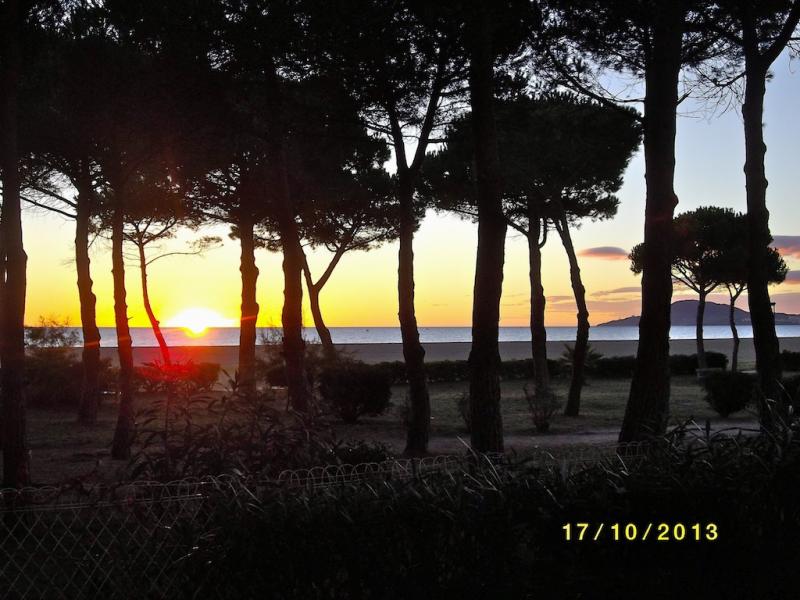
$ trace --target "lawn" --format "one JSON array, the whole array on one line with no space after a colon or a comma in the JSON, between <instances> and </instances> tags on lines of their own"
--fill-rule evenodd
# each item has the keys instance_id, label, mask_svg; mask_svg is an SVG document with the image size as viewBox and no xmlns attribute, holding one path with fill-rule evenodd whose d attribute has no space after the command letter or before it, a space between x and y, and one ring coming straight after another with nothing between
<instances>
[{"instance_id":1,"label":"lawn","mask_svg":"<svg viewBox=\"0 0 800 600\"><path fill-rule=\"evenodd\" d=\"M28 429L34 482L51 483L73 478L112 480L120 474L126 464L110 460L108 450L116 419L116 407L110 402L101 408L97 424L90 427L77 425L73 411L30 409L28 415ZM508 449L523 450L533 447L553 447L568 444L605 444L614 442L623 416L630 382L620 379L589 381L584 389L581 417L567 418L558 414L554 417L548 434L536 434L523 392L524 381L505 381L502 386L504 427ZM469 436L458 410L458 399L469 390L465 383L439 383L431 385L432 425L430 449L432 453L462 453ZM382 442L398 453L402 452L405 436L404 422L405 388L397 385L393 390L392 407L383 415L363 418L354 425L345 425L332 419L328 422L341 440L356 439ZM715 430L727 427L752 427L755 423L754 414L745 411L726 419L719 418L705 403L702 390L693 376L673 377L670 424L674 425L692 418L702 427L709 418ZM556 381L554 390L562 401L566 397L567 381ZM142 396L137 399L139 409L152 402L152 397Z\"/></svg>"}]
</instances>

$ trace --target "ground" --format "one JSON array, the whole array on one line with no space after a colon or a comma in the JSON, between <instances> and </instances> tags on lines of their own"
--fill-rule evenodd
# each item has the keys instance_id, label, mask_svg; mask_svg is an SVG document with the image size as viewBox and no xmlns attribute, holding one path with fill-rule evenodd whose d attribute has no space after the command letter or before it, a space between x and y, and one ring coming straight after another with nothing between
<instances>
[{"instance_id":1,"label":"ground","mask_svg":"<svg viewBox=\"0 0 800 600\"><path fill-rule=\"evenodd\" d=\"M98 423L93 426L83 426L76 423L74 411L62 411L29 409L28 424L32 471L35 483L54 483L73 478L84 478L97 469L106 480L122 470L126 464L110 460L108 450L116 419L116 407L110 402L101 408ZM524 381L504 381L502 406L507 449L519 451L534 447L547 448L570 444L610 444L615 442L624 411L629 385L628 380L593 380L584 388L581 415L576 418L562 417L559 411L554 417L548 434L535 433L523 391ZM439 383L431 385L432 421L430 451L435 454L462 453L469 437L457 407L459 397L468 390L467 383ZM755 426L755 415L746 411L721 420L705 403L702 390L695 377L673 377L672 386L670 426L692 419L701 429L709 419L713 430L735 427L751 428ZM392 406L384 415L363 418L353 426L333 421L332 425L339 439L358 439L382 442L398 453L403 451L405 436L403 417L406 391L401 385L393 389ZM562 402L566 395L566 382L556 382L555 390ZM140 407L152 400L146 397L137 399Z\"/></svg>"}]
</instances>

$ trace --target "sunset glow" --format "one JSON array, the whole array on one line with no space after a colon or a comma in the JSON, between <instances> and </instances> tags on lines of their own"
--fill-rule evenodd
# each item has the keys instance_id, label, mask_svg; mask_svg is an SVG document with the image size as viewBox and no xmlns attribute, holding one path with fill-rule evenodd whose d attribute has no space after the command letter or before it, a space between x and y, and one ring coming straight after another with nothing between
<instances>
[{"instance_id":1,"label":"sunset glow","mask_svg":"<svg viewBox=\"0 0 800 600\"><path fill-rule=\"evenodd\" d=\"M176 327L183 328L188 333L194 336L198 336L202 335L211 327L230 327L235 325L235 321L224 317L218 313L210 309L199 307L193 307L181 311L170 319L166 321L165 325L169 327Z\"/></svg>"}]
</instances>

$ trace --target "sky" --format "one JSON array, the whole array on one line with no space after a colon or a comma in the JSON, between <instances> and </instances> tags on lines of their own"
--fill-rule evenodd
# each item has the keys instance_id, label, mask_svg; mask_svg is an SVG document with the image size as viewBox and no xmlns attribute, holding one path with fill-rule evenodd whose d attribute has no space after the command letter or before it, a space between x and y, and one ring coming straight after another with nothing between
<instances>
[{"instance_id":1,"label":"sky","mask_svg":"<svg viewBox=\"0 0 800 600\"><path fill-rule=\"evenodd\" d=\"M767 150L768 203L772 233L791 270L787 282L771 289L777 311L800 313L800 117L800 63L783 56L776 62L767 92L764 121ZM583 224L574 234L593 324L640 313L639 278L630 272L627 251L642 239L644 216L644 160L640 149L626 171L618 214L613 220ZM689 100L681 109L677 138L676 191L679 198L678 213L709 204L745 210L743 133L739 111L715 112ZM467 326L471 323L472 292L477 234L476 226L452 214L428 213L415 238L416 306L420 326ZM174 319L187 309L207 309L219 315L219 325L238 323L240 295L238 241L229 239L226 227L214 227L195 234L183 231L163 249L181 251L198 235L220 235L225 244L200 256L174 256L154 263L149 271L150 293L154 311L163 324L182 324ZM74 221L28 207L23 216L25 243L29 258L26 322L35 325L42 316L80 325L74 258ZM397 246L395 242L371 251L346 254L321 295L322 310L329 326L397 326L396 290ZM524 238L509 229L501 310L501 326L525 326L529 319L529 291L527 249ZM547 326L574 326L576 308L571 293L567 260L555 235L543 250L543 280L547 300ZM281 256L260 250L256 260L261 273L258 282L259 326L279 325L282 300ZM114 326L110 245L99 239L90 252L99 326ZM127 271L128 303L131 326L147 326L136 263L131 262ZM323 270L329 258L324 251L311 253L308 260L315 276ZM674 299L691 298L687 291L676 289ZM712 295L711 300L727 301L727 295ZM306 324L313 324L306 305ZM738 305L746 309L746 297L741 298Z\"/></svg>"}]
</instances>

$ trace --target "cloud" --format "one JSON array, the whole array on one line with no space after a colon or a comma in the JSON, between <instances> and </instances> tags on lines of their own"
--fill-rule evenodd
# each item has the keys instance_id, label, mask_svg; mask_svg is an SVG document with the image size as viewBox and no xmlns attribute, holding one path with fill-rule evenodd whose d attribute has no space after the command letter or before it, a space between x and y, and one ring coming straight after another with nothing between
<instances>
[{"instance_id":1,"label":"cloud","mask_svg":"<svg viewBox=\"0 0 800 600\"><path fill-rule=\"evenodd\" d=\"M551 296L546 296L547 303L555 303L574 302L574 297L570 295L555 295Z\"/></svg>"},{"instance_id":2,"label":"cloud","mask_svg":"<svg viewBox=\"0 0 800 600\"><path fill-rule=\"evenodd\" d=\"M613 295L622 294L641 293L641 286L630 286L628 287L622 287L609 290L602 290L590 293L592 296L599 297L605 297Z\"/></svg>"},{"instance_id":3,"label":"cloud","mask_svg":"<svg viewBox=\"0 0 800 600\"><path fill-rule=\"evenodd\" d=\"M773 240L773 247L777 248L780 253L785 257L790 256L794 258L800 258L800 236L796 235L776 235Z\"/></svg>"},{"instance_id":4,"label":"cloud","mask_svg":"<svg viewBox=\"0 0 800 600\"><path fill-rule=\"evenodd\" d=\"M788 272L786 277L783 283L789 285L800 285L800 271L793 270Z\"/></svg>"},{"instance_id":5,"label":"cloud","mask_svg":"<svg viewBox=\"0 0 800 600\"><path fill-rule=\"evenodd\" d=\"M628 260L629 251L623 248L614 246L601 246L599 247L594 247L581 250L578 254L583 257L594 258L604 260Z\"/></svg>"}]
</instances>

